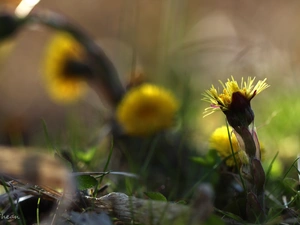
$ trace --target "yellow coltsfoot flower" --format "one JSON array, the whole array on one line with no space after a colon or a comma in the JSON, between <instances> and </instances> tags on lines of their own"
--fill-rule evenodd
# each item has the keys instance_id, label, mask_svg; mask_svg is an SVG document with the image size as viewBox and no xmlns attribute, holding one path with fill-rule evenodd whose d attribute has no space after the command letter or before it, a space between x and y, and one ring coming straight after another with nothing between
<instances>
[{"instance_id":1,"label":"yellow coltsfoot flower","mask_svg":"<svg viewBox=\"0 0 300 225\"><path fill-rule=\"evenodd\" d=\"M256 85L253 85L255 78L248 77L246 82L242 77L241 85L239 86L232 76L230 81L229 78L225 84L221 81L220 82L223 88L223 92L219 93L217 89L213 85L209 90L205 91L203 100L207 102L211 103L211 106L205 109L204 115L206 116L209 115L217 110L221 109L223 111L230 110L233 99L233 94L238 92L246 99L250 102L253 97L269 87L269 85L265 83L267 79L259 80Z\"/></svg>"},{"instance_id":2,"label":"yellow coltsfoot flower","mask_svg":"<svg viewBox=\"0 0 300 225\"><path fill-rule=\"evenodd\" d=\"M205 91L203 100L210 103L210 107L206 108L204 112L204 116L210 115L217 110L223 111L226 116L229 123L232 127L243 126L247 126L254 121L254 115L251 108L250 103L251 99L258 94L270 86L266 83L266 79L258 81L256 85L254 85L255 78L248 77L247 81L242 80L240 86L238 84L232 76L231 80L229 79L225 84L220 81L223 88L223 92L221 94L213 85L209 90Z\"/></svg>"},{"instance_id":3,"label":"yellow coltsfoot flower","mask_svg":"<svg viewBox=\"0 0 300 225\"><path fill-rule=\"evenodd\" d=\"M44 66L45 80L48 92L52 100L59 103L68 103L73 102L79 99L86 91L87 85L84 80L83 76L78 75L81 71L76 74L75 72L68 69L68 65L72 62L82 62L84 57L84 50L82 46L70 35L66 33L58 33L47 47L47 49Z\"/></svg>"},{"instance_id":4,"label":"yellow coltsfoot flower","mask_svg":"<svg viewBox=\"0 0 300 225\"><path fill-rule=\"evenodd\" d=\"M126 93L122 100L119 104L116 111L116 118L126 134L136 136L144 136L151 135L155 133L170 127L173 125L175 115L179 107L179 103L178 102L171 92L168 91L163 88L150 84L145 83L131 89Z\"/></svg>"}]
</instances>

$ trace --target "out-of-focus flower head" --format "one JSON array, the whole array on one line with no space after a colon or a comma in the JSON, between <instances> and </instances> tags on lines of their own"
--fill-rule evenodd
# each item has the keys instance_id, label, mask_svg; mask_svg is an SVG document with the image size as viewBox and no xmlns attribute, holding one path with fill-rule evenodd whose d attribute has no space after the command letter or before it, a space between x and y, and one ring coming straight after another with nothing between
<instances>
[{"instance_id":1,"label":"out-of-focus flower head","mask_svg":"<svg viewBox=\"0 0 300 225\"><path fill-rule=\"evenodd\" d=\"M52 100L59 103L70 103L75 101L82 97L86 91L87 87L83 74L85 72L80 65L80 62L83 62L85 54L83 47L70 35L66 33L62 32L56 34L50 43L47 48L44 66L45 80L48 92Z\"/></svg>"},{"instance_id":2,"label":"out-of-focus flower head","mask_svg":"<svg viewBox=\"0 0 300 225\"><path fill-rule=\"evenodd\" d=\"M209 148L213 150L216 150L221 158L224 159L226 158L225 162L227 166L232 167L236 164L235 163L232 153L233 148L233 153L236 154L235 157L239 166L241 163L248 164L249 160L247 155L244 150L240 149L240 147L237 139L231 128L229 128L229 130L231 138L231 144L230 145L230 140L228 134L227 128L226 126L222 126L222 127L217 128L212 134L209 141ZM232 144L232 148L231 150L231 145Z\"/></svg>"},{"instance_id":3,"label":"out-of-focus flower head","mask_svg":"<svg viewBox=\"0 0 300 225\"><path fill-rule=\"evenodd\" d=\"M244 150L240 145L236 136L231 127L229 127L229 130L231 138L231 143L230 145L230 140L228 135L228 131L226 126L222 126L222 127L217 128L212 134L209 141L209 148L212 150L216 150L221 158L224 159L226 158L225 162L227 166L231 167L235 165L234 158L233 159L231 145L232 144L233 151L235 155L238 165L241 165L241 163L246 164L250 163L249 162L249 158ZM265 150L264 146L260 144L260 148L262 159L264 159L266 150Z\"/></svg>"},{"instance_id":4,"label":"out-of-focus flower head","mask_svg":"<svg viewBox=\"0 0 300 225\"><path fill-rule=\"evenodd\" d=\"M150 135L168 128L172 126L174 122L174 118L177 111L179 107L179 103L172 93L165 89L152 84L144 83L139 86L133 87L127 92L122 100L119 104L116 111L116 118L126 134L136 136L145 136Z\"/></svg>"},{"instance_id":5,"label":"out-of-focus flower head","mask_svg":"<svg viewBox=\"0 0 300 225\"><path fill-rule=\"evenodd\" d=\"M266 79L258 81L256 85L254 85L255 78L248 77L247 81L242 80L240 86L238 84L232 76L231 80L229 79L225 84L220 81L223 88L223 92L221 94L213 85L209 90L205 91L203 100L210 103L210 107L206 108L204 112L204 116L210 115L217 110L222 110L227 117L229 124L234 127L237 126L247 126L253 121L254 117L250 104L250 102L253 97L269 87L269 85L265 83Z\"/></svg>"}]
</instances>

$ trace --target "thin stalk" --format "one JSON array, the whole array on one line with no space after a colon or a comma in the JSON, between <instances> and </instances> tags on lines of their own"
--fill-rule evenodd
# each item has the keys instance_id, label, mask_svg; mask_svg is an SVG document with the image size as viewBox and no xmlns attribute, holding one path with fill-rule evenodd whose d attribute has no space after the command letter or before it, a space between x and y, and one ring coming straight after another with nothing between
<instances>
[{"instance_id":1,"label":"thin stalk","mask_svg":"<svg viewBox=\"0 0 300 225\"><path fill-rule=\"evenodd\" d=\"M108 158L104 167L103 171L106 172L109 164L111 160L112 155L114 147L112 146L114 146L113 139L113 137L111 141L111 146L110 151L108 157ZM103 175L100 179L100 182L98 183L101 183L103 179L104 176Z\"/></svg>"},{"instance_id":2,"label":"thin stalk","mask_svg":"<svg viewBox=\"0 0 300 225\"><path fill-rule=\"evenodd\" d=\"M284 175L282 179L285 179L288 174L294 166L295 163L298 162L299 158L300 160L300 157L298 158L296 158L292 164L292 166L290 166L290 167L286 173Z\"/></svg>"},{"instance_id":3,"label":"thin stalk","mask_svg":"<svg viewBox=\"0 0 300 225\"><path fill-rule=\"evenodd\" d=\"M114 146L113 141L113 137L111 141L111 146L110 150L106 163L104 167L104 173L106 173L109 163L110 163L113 151L114 148L112 147ZM96 196L98 188L98 187L102 182L105 174L103 174L100 178L99 183L98 181L98 185L96 185L94 193Z\"/></svg>"},{"instance_id":4,"label":"thin stalk","mask_svg":"<svg viewBox=\"0 0 300 225\"><path fill-rule=\"evenodd\" d=\"M268 181L269 175L271 171L273 164L275 161L279 153L279 151L278 151L273 158L268 168L266 175L266 182L265 183L269 182Z\"/></svg>"},{"instance_id":5,"label":"thin stalk","mask_svg":"<svg viewBox=\"0 0 300 225\"><path fill-rule=\"evenodd\" d=\"M243 188L246 193L246 186L243 179L242 174L240 172L240 168L239 170L235 154L233 148L232 140L231 139L231 135L230 133L228 121L226 119L226 123L227 131L228 135L231 149L231 151L235 164L236 168L238 172L238 174L242 183Z\"/></svg>"},{"instance_id":6,"label":"thin stalk","mask_svg":"<svg viewBox=\"0 0 300 225\"><path fill-rule=\"evenodd\" d=\"M41 224L40 223L39 213L40 203L41 198L39 197L38 199L36 213L36 215L37 219L36 217L37 223L37 225Z\"/></svg>"},{"instance_id":7,"label":"thin stalk","mask_svg":"<svg viewBox=\"0 0 300 225\"><path fill-rule=\"evenodd\" d=\"M44 134L48 147L49 148L53 150L54 149L54 145L52 144L51 140L47 127L46 121L43 119L42 118L42 123Z\"/></svg>"},{"instance_id":8,"label":"thin stalk","mask_svg":"<svg viewBox=\"0 0 300 225\"><path fill-rule=\"evenodd\" d=\"M157 146L157 143L159 139L159 135L155 136L155 137L150 147L149 154L148 154L144 164L143 165L142 169L140 170L142 171L141 174L143 174L146 170L153 156L155 151L155 147Z\"/></svg>"}]
</instances>

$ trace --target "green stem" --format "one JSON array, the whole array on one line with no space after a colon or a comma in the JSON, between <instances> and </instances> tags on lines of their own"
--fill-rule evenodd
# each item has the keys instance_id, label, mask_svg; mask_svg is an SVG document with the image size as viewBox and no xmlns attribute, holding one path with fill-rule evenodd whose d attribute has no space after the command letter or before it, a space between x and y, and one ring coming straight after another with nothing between
<instances>
[{"instance_id":1,"label":"green stem","mask_svg":"<svg viewBox=\"0 0 300 225\"><path fill-rule=\"evenodd\" d=\"M98 183L98 185L96 185L94 193L95 197L96 197L98 190L99 185L101 184L105 175L109 173L107 171L108 167L109 163L110 163L114 147L113 138L112 138L111 142L111 146L110 151L108 157L108 158L104 167L104 168L103 172L106 174L101 175L100 179Z\"/></svg>"},{"instance_id":2,"label":"green stem","mask_svg":"<svg viewBox=\"0 0 300 225\"><path fill-rule=\"evenodd\" d=\"M39 210L40 206L40 202L41 198L39 197L38 199L36 213L37 219L36 217L37 221L37 225L41 224L40 223Z\"/></svg>"},{"instance_id":3,"label":"green stem","mask_svg":"<svg viewBox=\"0 0 300 225\"><path fill-rule=\"evenodd\" d=\"M148 167L149 164L154 154L155 150L157 146L158 141L160 137L159 135L158 135L154 137L154 139L151 144L149 152L141 170L141 174L145 174L144 173Z\"/></svg>"}]
</instances>

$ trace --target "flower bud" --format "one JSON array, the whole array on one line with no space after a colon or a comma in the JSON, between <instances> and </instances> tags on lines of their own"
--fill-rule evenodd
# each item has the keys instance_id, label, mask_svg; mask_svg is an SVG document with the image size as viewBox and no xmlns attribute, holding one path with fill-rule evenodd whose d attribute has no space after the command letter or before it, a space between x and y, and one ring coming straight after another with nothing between
<instances>
[{"instance_id":1,"label":"flower bud","mask_svg":"<svg viewBox=\"0 0 300 225\"><path fill-rule=\"evenodd\" d=\"M251 101L244 96L244 95L239 92L236 92L232 94L232 101L228 110L224 111L223 111L227 118L228 122L233 128L238 127L247 127L253 122L254 118L254 114L251 108L250 102Z\"/></svg>"}]
</instances>

